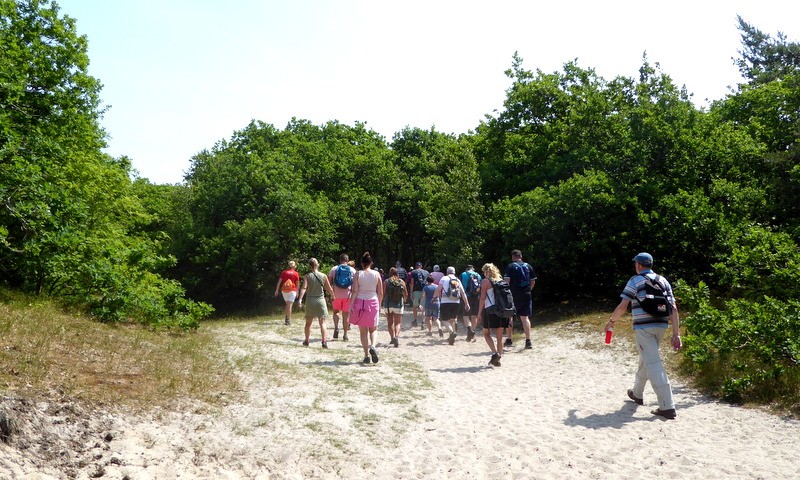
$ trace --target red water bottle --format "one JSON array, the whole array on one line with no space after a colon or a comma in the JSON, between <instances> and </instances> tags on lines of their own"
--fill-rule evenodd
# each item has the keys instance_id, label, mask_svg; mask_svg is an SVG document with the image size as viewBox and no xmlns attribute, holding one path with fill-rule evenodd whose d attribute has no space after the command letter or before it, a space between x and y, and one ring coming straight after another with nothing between
<instances>
[{"instance_id":1,"label":"red water bottle","mask_svg":"<svg viewBox=\"0 0 800 480\"><path fill-rule=\"evenodd\" d=\"M605 344L610 344L612 339L613 333L613 329L609 329L605 331Z\"/></svg>"}]
</instances>

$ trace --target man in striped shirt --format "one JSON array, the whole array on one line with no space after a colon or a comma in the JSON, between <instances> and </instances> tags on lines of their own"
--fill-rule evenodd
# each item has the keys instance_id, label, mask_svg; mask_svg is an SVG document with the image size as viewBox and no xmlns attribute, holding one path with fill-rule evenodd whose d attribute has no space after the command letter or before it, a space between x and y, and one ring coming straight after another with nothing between
<instances>
[{"instance_id":1,"label":"man in striped shirt","mask_svg":"<svg viewBox=\"0 0 800 480\"><path fill-rule=\"evenodd\" d=\"M627 396L639 405L643 405L643 392L648 379L658 399L658 408L652 411L653 414L669 419L675 419L676 413L672 390L659 351L659 346L671 322L673 333L671 343L674 350L679 350L682 346L679 330L679 317L670 283L663 277L655 274L652 269L653 256L643 251L633 258L634 266L637 274L629 280L620 296L621 300L613 312L606 326L606 330L612 330L616 320L626 313L628 306L631 306L634 333L639 351L639 364L635 377L633 389L628 390ZM641 306L646 296L646 285L648 281L660 284L669 307L663 316L649 313Z\"/></svg>"}]
</instances>

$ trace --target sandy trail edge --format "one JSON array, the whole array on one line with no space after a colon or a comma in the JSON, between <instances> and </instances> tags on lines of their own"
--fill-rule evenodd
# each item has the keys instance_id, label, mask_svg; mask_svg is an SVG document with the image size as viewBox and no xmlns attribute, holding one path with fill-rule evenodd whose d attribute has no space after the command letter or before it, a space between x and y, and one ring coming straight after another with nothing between
<instances>
[{"instance_id":1,"label":"sandy trail edge","mask_svg":"<svg viewBox=\"0 0 800 480\"><path fill-rule=\"evenodd\" d=\"M89 434L64 455L78 458L70 467L44 465L34 449L20 450L0 444L0 479L102 478L138 480L184 478L235 479L353 478L369 476L376 479L455 478L575 479L594 478L734 478L771 479L800 477L800 422L712 401L673 380L679 417L671 422L649 414L655 406L653 391L647 387L643 408L626 399L625 392L632 382L636 361L634 347L623 340L603 347L600 334L575 325L536 326L533 350L513 349L505 353L502 368L488 368L488 350L481 337L468 345L461 334L454 346L410 327L408 314L400 348L389 348L383 320L378 351L382 361L368 367L360 364L361 354L357 337L348 342L330 341L330 350L321 350L318 342L307 348L300 346L302 326L284 327L275 321L258 321L215 327L215 333L240 369L245 400L215 412L198 406L181 412L154 411L145 416L113 412L96 412L83 421ZM51 435L74 435L64 424L64 413L42 408L42 427L54 418ZM274 371L267 359L280 361L279 371ZM102 439L109 431L113 440Z\"/></svg>"}]
</instances>

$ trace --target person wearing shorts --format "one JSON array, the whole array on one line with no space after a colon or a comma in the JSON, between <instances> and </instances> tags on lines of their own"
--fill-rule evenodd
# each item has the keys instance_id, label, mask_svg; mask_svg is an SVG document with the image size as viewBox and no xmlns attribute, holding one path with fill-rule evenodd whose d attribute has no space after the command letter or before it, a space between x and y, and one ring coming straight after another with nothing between
<instances>
[{"instance_id":1,"label":"person wearing shorts","mask_svg":"<svg viewBox=\"0 0 800 480\"><path fill-rule=\"evenodd\" d=\"M278 297L279 293L282 294L284 302L285 325L290 325L290 321L293 305L297 297L299 282L300 284L300 276L296 269L296 262L289 260L287 269L281 272L275 289L274 296Z\"/></svg>"},{"instance_id":2,"label":"person wearing shorts","mask_svg":"<svg viewBox=\"0 0 800 480\"><path fill-rule=\"evenodd\" d=\"M478 311L478 317L483 319L482 323L483 329L483 336L492 353L489 364L500 368L503 350L503 329L509 328L510 325L509 318L496 315L492 310L495 303L493 287L494 282L502 280L499 270L493 263L488 263L483 265L482 270L484 277L481 283L481 290ZM490 337L493 331L495 335L495 341Z\"/></svg>"},{"instance_id":3,"label":"person wearing shorts","mask_svg":"<svg viewBox=\"0 0 800 480\"><path fill-rule=\"evenodd\" d=\"M385 308L387 319L387 329L390 335L390 342L395 348L399 347L399 336L401 329L404 303L408 297L408 293L406 284L400 277L396 267L391 267L388 278L384 281L384 294L383 307ZM398 299L394 300L391 297L395 287L402 289Z\"/></svg>"},{"instance_id":4,"label":"person wearing shorts","mask_svg":"<svg viewBox=\"0 0 800 480\"><path fill-rule=\"evenodd\" d=\"M338 286L335 282L337 269L338 270L340 264L349 267L351 274L351 282L356 272L354 268L349 265L349 257L345 252L339 256L339 265L332 268L328 276L329 280L333 287L334 295L332 303L334 328L333 339L338 339L339 335L339 327L340 313L342 320L342 328L343 330L342 341L348 341L348 334L350 325L348 321L349 315L349 299L352 287L352 284L346 288Z\"/></svg>"},{"instance_id":5,"label":"person wearing shorts","mask_svg":"<svg viewBox=\"0 0 800 480\"><path fill-rule=\"evenodd\" d=\"M522 260L522 252L516 249L511 252L512 261L506 268L504 275L504 280L509 283L515 306L526 337L525 348L532 349L531 336L531 326L530 317L532 313L532 290L536 284L537 277L531 266ZM505 346L512 347L513 345L512 335L513 325L508 330L508 334Z\"/></svg>"},{"instance_id":6,"label":"person wearing shorts","mask_svg":"<svg viewBox=\"0 0 800 480\"><path fill-rule=\"evenodd\" d=\"M446 271L447 275L441 278L434 296L438 298L440 303L440 325L444 325L450 334L448 338L448 343L453 346L457 336L455 329L455 324L458 314L460 306L459 304L463 302L463 307L466 312L470 311L466 294L460 280L455 274L455 267L449 266ZM451 281L457 282L457 286L451 285ZM453 292L456 287L458 292Z\"/></svg>"},{"instance_id":7,"label":"person wearing shorts","mask_svg":"<svg viewBox=\"0 0 800 480\"><path fill-rule=\"evenodd\" d=\"M383 299L383 284L380 274L372 269L373 261L369 252L365 252L361 259L362 270L356 273L353 282L350 299L350 310L349 323L358 326L364 355L363 364L378 363L379 358L375 349L375 333L377 328L379 316L379 307Z\"/></svg>"},{"instance_id":8,"label":"person wearing shorts","mask_svg":"<svg viewBox=\"0 0 800 480\"><path fill-rule=\"evenodd\" d=\"M326 291L333 298L333 289L326 275L318 271L319 263L314 257L309 260L310 272L303 277L303 285L300 291L298 301L298 307L302 309L303 303L303 298L307 295L304 335L305 334L304 346L309 346L311 325L314 319L318 319L322 340L322 348L328 349L326 334L327 304L325 297Z\"/></svg>"},{"instance_id":9,"label":"person wearing shorts","mask_svg":"<svg viewBox=\"0 0 800 480\"><path fill-rule=\"evenodd\" d=\"M428 336L432 336L432 326L435 321L441 337L442 333L440 326L439 321L440 306L438 299L434 295L436 291L437 287L434 282L433 277L427 276L426 279L427 284L423 289L425 323L428 330Z\"/></svg>"},{"instance_id":10,"label":"person wearing shorts","mask_svg":"<svg viewBox=\"0 0 800 480\"><path fill-rule=\"evenodd\" d=\"M413 317L412 326L416 327L418 323L417 319L419 311L422 309L424 314L423 289L425 288L428 283L427 280L430 276L429 272L423 268L422 262L416 262L414 270L411 271L410 275L411 279L410 282L413 310ZM424 322L420 322L421 328L424 329ZM423 315L424 318L428 315Z\"/></svg>"}]
</instances>

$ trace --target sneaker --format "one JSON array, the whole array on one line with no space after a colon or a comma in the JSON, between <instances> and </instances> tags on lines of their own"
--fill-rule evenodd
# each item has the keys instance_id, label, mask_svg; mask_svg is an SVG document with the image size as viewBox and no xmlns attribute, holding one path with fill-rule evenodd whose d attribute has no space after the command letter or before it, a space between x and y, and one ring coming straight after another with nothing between
<instances>
[{"instance_id":1,"label":"sneaker","mask_svg":"<svg viewBox=\"0 0 800 480\"><path fill-rule=\"evenodd\" d=\"M530 339L526 339L525 345L525 349L532 349L532 341Z\"/></svg>"},{"instance_id":2,"label":"sneaker","mask_svg":"<svg viewBox=\"0 0 800 480\"><path fill-rule=\"evenodd\" d=\"M504 347L513 347L513 343L512 339L508 338L507 338L504 343Z\"/></svg>"},{"instance_id":3,"label":"sneaker","mask_svg":"<svg viewBox=\"0 0 800 480\"><path fill-rule=\"evenodd\" d=\"M454 332L450 334L450 335L448 338L448 344L450 345L454 345L457 334Z\"/></svg>"},{"instance_id":4,"label":"sneaker","mask_svg":"<svg viewBox=\"0 0 800 480\"><path fill-rule=\"evenodd\" d=\"M307 347L308 345L309 347L309 342L310 341L307 340L303 341L302 345Z\"/></svg>"},{"instance_id":5,"label":"sneaker","mask_svg":"<svg viewBox=\"0 0 800 480\"><path fill-rule=\"evenodd\" d=\"M369 357L367 356L366 355L362 361L362 364L370 364L371 362Z\"/></svg>"},{"instance_id":6,"label":"sneaker","mask_svg":"<svg viewBox=\"0 0 800 480\"><path fill-rule=\"evenodd\" d=\"M658 416L661 416L667 419L675 419L676 417L676 413L675 409L669 409L663 410L659 408L657 409L652 411L651 413Z\"/></svg>"},{"instance_id":7,"label":"sneaker","mask_svg":"<svg viewBox=\"0 0 800 480\"><path fill-rule=\"evenodd\" d=\"M493 353L491 358L489 364L493 366L500 367L501 365L500 361L501 357L498 353Z\"/></svg>"},{"instance_id":8,"label":"sneaker","mask_svg":"<svg viewBox=\"0 0 800 480\"><path fill-rule=\"evenodd\" d=\"M337 328L335 328L333 335L333 339L338 339L339 335L339 329Z\"/></svg>"},{"instance_id":9,"label":"sneaker","mask_svg":"<svg viewBox=\"0 0 800 480\"><path fill-rule=\"evenodd\" d=\"M289 318L285 318L285 325L288 326L291 324L290 320Z\"/></svg>"},{"instance_id":10,"label":"sneaker","mask_svg":"<svg viewBox=\"0 0 800 480\"><path fill-rule=\"evenodd\" d=\"M399 338L397 337L396 336L393 340L393 344L395 348L398 348L399 346Z\"/></svg>"},{"instance_id":11,"label":"sneaker","mask_svg":"<svg viewBox=\"0 0 800 480\"><path fill-rule=\"evenodd\" d=\"M438 329L438 333L440 338L443 338L443 331L440 327L440 329Z\"/></svg>"},{"instance_id":12,"label":"sneaker","mask_svg":"<svg viewBox=\"0 0 800 480\"><path fill-rule=\"evenodd\" d=\"M431 337L433 336L432 332L430 331L428 332L427 332L426 336Z\"/></svg>"},{"instance_id":13,"label":"sneaker","mask_svg":"<svg viewBox=\"0 0 800 480\"><path fill-rule=\"evenodd\" d=\"M475 332L470 327L467 332L466 340L467 342L471 342L473 339L475 335Z\"/></svg>"},{"instance_id":14,"label":"sneaker","mask_svg":"<svg viewBox=\"0 0 800 480\"><path fill-rule=\"evenodd\" d=\"M328 349L328 346L326 341L322 341L322 348L324 349Z\"/></svg>"},{"instance_id":15,"label":"sneaker","mask_svg":"<svg viewBox=\"0 0 800 480\"><path fill-rule=\"evenodd\" d=\"M342 337L342 341L349 341L347 332L344 332Z\"/></svg>"},{"instance_id":16,"label":"sneaker","mask_svg":"<svg viewBox=\"0 0 800 480\"><path fill-rule=\"evenodd\" d=\"M633 401L639 405L643 405L643 398L638 398L634 395L634 391L630 388L627 392L628 397L633 400Z\"/></svg>"},{"instance_id":17,"label":"sneaker","mask_svg":"<svg viewBox=\"0 0 800 480\"><path fill-rule=\"evenodd\" d=\"M372 363L378 363L379 359L376 351L373 346L369 348L369 353L371 357L372 361Z\"/></svg>"}]
</instances>

